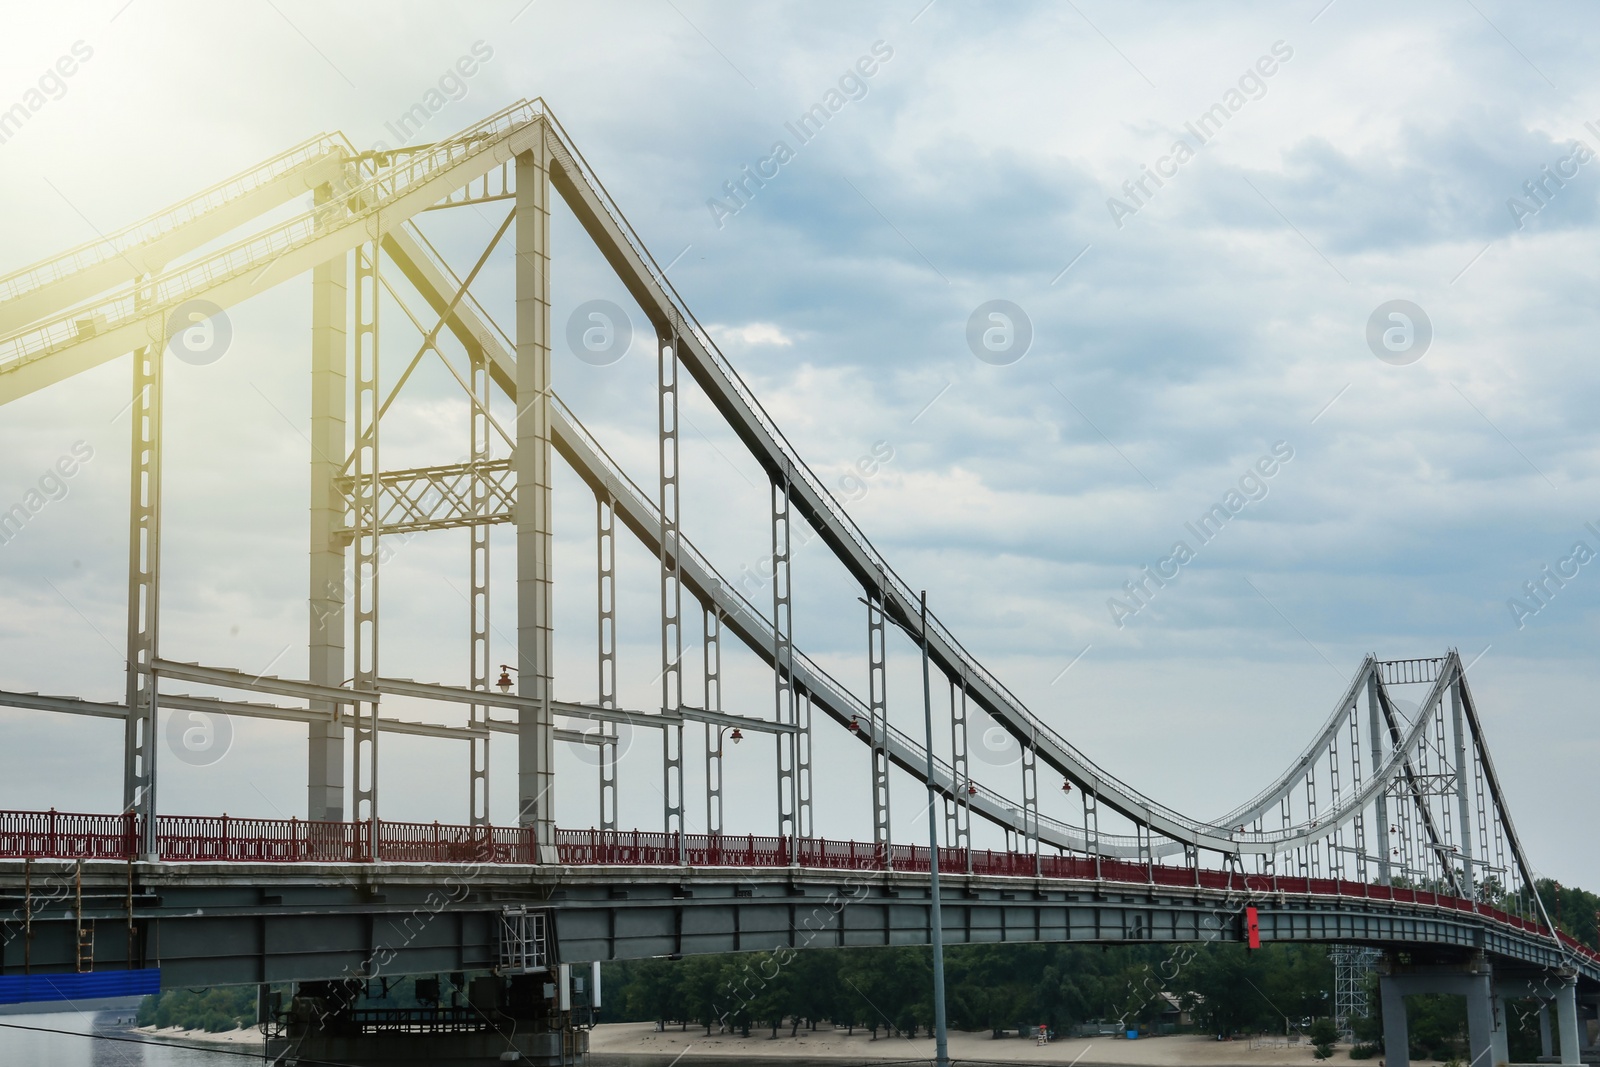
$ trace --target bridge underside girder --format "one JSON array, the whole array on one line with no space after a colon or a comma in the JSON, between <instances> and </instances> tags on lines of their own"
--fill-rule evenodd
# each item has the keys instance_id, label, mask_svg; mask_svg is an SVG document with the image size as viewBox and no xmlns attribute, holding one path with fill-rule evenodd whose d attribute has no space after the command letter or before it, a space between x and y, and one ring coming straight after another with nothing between
<instances>
[{"instance_id":1,"label":"bridge underside girder","mask_svg":"<svg viewBox=\"0 0 1600 1067\"><path fill-rule=\"evenodd\" d=\"M546 909L555 927L554 959L570 963L718 952L929 944L930 899L926 875L908 872L795 869L699 869L401 864L348 865L219 863L199 864L87 861L80 874L84 921L94 930L98 964L160 967L164 988L487 970L500 963L500 919L509 905ZM1367 904L1349 898L1011 877L944 875L941 899L946 944L1021 942L1189 944L1245 940L1245 907L1256 907L1263 942L1364 944L1392 949L1486 955L1499 965L1555 973L1564 965L1559 949L1535 937L1514 937L1477 917L1423 905ZM74 863L2 861L0 896L16 915L0 944L0 975L71 970L79 934L75 903L80 868ZM1581 976L1587 990L1600 990L1600 968L1590 967ZM25 884L31 896L29 937L22 930Z\"/></svg>"}]
</instances>

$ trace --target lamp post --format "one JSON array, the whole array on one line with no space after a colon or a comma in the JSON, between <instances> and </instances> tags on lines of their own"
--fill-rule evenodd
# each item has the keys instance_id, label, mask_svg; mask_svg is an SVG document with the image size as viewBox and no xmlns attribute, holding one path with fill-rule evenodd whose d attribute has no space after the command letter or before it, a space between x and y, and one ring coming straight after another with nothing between
<instances>
[{"instance_id":1,"label":"lamp post","mask_svg":"<svg viewBox=\"0 0 1600 1067\"><path fill-rule=\"evenodd\" d=\"M905 626L885 612L884 617L898 627L921 646L924 700L927 807L930 854L930 918L933 964L936 1067L949 1067L944 980L942 922L936 806L937 796L934 785L934 777L930 674L926 594L925 590L920 593L920 634L914 634ZM858 730L859 726L853 722L852 729ZM961 783L952 783L957 789Z\"/></svg>"},{"instance_id":2,"label":"lamp post","mask_svg":"<svg viewBox=\"0 0 1600 1067\"><path fill-rule=\"evenodd\" d=\"M723 745L724 735L729 729L728 725L720 726L717 732L717 743L713 754L718 757L723 756ZM739 744L743 739L742 731L737 727L733 727L728 739L735 745Z\"/></svg>"},{"instance_id":3,"label":"lamp post","mask_svg":"<svg viewBox=\"0 0 1600 1067\"><path fill-rule=\"evenodd\" d=\"M926 594L925 590L920 593L920 612L925 722L925 744L930 852L930 880L935 1022L936 1026L936 1067L949 1067L944 981L942 923L938 854L937 820L935 809L937 799L933 783L933 749Z\"/></svg>"}]
</instances>

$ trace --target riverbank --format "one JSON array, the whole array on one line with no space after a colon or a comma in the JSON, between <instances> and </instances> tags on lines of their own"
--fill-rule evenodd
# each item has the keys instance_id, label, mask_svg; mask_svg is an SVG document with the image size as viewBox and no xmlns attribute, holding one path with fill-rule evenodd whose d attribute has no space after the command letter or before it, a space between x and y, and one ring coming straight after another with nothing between
<instances>
[{"instance_id":1,"label":"riverbank","mask_svg":"<svg viewBox=\"0 0 1600 1067\"><path fill-rule=\"evenodd\" d=\"M769 1030L753 1030L749 1039L727 1034L707 1037L703 1027L656 1032L653 1023L615 1023L598 1025L590 1036L591 1067L666 1067L676 1061L680 1067L716 1067L733 1058L835 1067L842 1063L932 1061L935 1047L932 1038L874 1038L860 1029L854 1035L823 1029L790 1037L786 1028L773 1040ZM1042 1046L1023 1038L994 1039L986 1033L950 1033L949 1053L952 1060L1026 1064L1072 1064L1078 1067L1305 1067L1315 1063L1310 1045L1252 1049L1247 1041L1220 1042L1198 1034L1145 1038L1133 1041L1104 1037L1058 1040ZM1338 1049L1334 1062L1349 1062L1346 1048ZM1419 1067L1436 1061L1411 1061Z\"/></svg>"},{"instance_id":2,"label":"riverbank","mask_svg":"<svg viewBox=\"0 0 1600 1067\"><path fill-rule=\"evenodd\" d=\"M229 1047L244 1051L259 1052L263 1045L263 1037L257 1028L251 1027L215 1033L197 1029L189 1030L171 1027L159 1029L153 1026L130 1028L129 1033L148 1039L180 1045L212 1045Z\"/></svg>"}]
</instances>

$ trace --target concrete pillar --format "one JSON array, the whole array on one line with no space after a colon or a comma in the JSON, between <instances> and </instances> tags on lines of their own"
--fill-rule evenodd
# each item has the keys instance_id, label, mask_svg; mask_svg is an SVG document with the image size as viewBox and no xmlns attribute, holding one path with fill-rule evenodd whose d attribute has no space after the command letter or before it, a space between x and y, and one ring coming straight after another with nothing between
<instances>
[{"instance_id":1,"label":"concrete pillar","mask_svg":"<svg viewBox=\"0 0 1600 1067\"><path fill-rule=\"evenodd\" d=\"M1383 1020L1384 1058L1389 1067L1409 1067L1409 1041L1405 1002L1401 984L1389 976L1379 976L1379 986Z\"/></svg>"},{"instance_id":2,"label":"concrete pillar","mask_svg":"<svg viewBox=\"0 0 1600 1067\"><path fill-rule=\"evenodd\" d=\"M1495 1037L1496 1031L1495 999L1492 993L1490 976L1486 973L1471 975L1464 984L1468 1022L1469 1060L1475 1067L1491 1067L1504 1059L1496 1059Z\"/></svg>"},{"instance_id":3,"label":"concrete pillar","mask_svg":"<svg viewBox=\"0 0 1600 1067\"><path fill-rule=\"evenodd\" d=\"M1590 1037L1589 1022L1591 1018L1600 1018L1600 997L1591 994L1580 998L1580 1006L1578 1022L1580 1050L1585 1051L1593 1051L1596 1047L1591 1042Z\"/></svg>"},{"instance_id":4,"label":"concrete pillar","mask_svg":"<svg viewBox=\"0 0 1600 1067\"><path fill-rule=\"evenodd\" d=\"M1491 986L1491 998L1494 1027L1491 1038L1492 1060L1493 1064L1509 1063L1509 1029L1507 1024L1504 998Z\"/></svg>"},{"instance_id":5,"label":"concrete pillar","mask_svg":"<svg viewBox=\"0 0 1600 1067\"><path fill-rule=\"evenodd\" d=\"M1541 1056L1548 1058L1553 1056L1553 1042L1549 1006L1541 1002L1538 1013L1541 1048Z\"/></svg>"},{"instance_id":6,"label":"concrete pillar","mask_svg":"<svg viewBox=\"0 0 1600 1067\"><path fill-rule=\"evenodd\" d=\"M552 672L552 543L551 498L549 224L548 147L542 136L536 146L516 157L515 282L518 415L515 428L518 648L519 694L539 702L536 707L519 709L519 823L534 828L541 862L554 862Z\"/></svg>"},{"instance_id":7,"label":"concrete pillar","mask_svg":"<svg viewBox=\"0 0 1600 1067\"><path fill-rule=\"evenodd\" d=\"M1555 997L1560 1040L1561 1064L1581 1064L1579 1031L1576 998L1576 980L1575 976L1563 981Z\"/></svg>"}]
</instances>

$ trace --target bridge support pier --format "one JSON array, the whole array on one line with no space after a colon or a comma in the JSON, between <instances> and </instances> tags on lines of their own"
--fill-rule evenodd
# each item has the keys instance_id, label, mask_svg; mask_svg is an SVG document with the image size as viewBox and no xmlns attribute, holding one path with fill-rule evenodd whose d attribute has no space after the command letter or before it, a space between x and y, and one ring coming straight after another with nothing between
<instances>
[{"instance_id":1,"label":"bridge support pier","mask_svg":"<svg viewBox=\"0 0 1600 1067\"><path fill-rule=\"evenodd\" d=\"M1576 993L1576 975L1565 977L1556 995L1556 1008L1562 1064L1577 1064L1582 1063ZM1545 1027L1541 1027L1541 1037L1544 1037Z\"/></svg>"},{"instance_id":2,"label":"bridge support pier","mask_svg":"<svg viewBox=\"0 0 1600 1067\"><path fill-rule=\"evenodd\" d=\"M1382 1010L1385 1062L1392 1060L1397 1067L1409 1067L1409 1035L1404 998L1400 985L1386 976L1380 976L1379 985Z\"/></svg>"},{"instance_id":3,"label":"bridge support pier","mask_svg":"<svg viewBox=\"0 0 1600 1067\"><path fill-rule=\"evenodd\" d=\"M1504 1026L1504 1004L1517 999L1535 999L1538 1003L1538 1017L1542 1056L1548 1062L1575 1064L1583 1063L1584 1041L1579 1037L1583 1030L1579 1018L1575 973L1558 971L1531 976L1525 979L1495 980L1493 985L1497 1011L1503 1029L1509 1035L1509 1029ZM1553 1029L1551 1019L1552 1006L1555 1013L1555 1024ZM1557 1048L1561 1054L1558 1060L1554 1054Z\"/></svg>"},{"instance_id":4,"label":"bridge support pier","mask_svg":"<svg viewBox=\"0 0 1600 1067\"><path fill-rule=\"evenodd\" d=\"M1600 1058L1600 1046L1591 1043L1589 1036L1589 1019L1600 1020L1600 995L1586 994L1578 998L1575 1008L1576 1022L1579 1038L1580 1055L1589 1054L1591 1058Z\"/></svg>"},{"instance_id":5,"label":"bridge support pier","mask_svg":"<svg viewBox=\"0 0 1600 1067\"><path fill-rule=\"evenodd\" d=\"M1509 1057L1503 1013L1494 994L1491 969L1487 960L1479 954L1461 963L1403 964L1390 958L1380 972L1379 986L1383 1011L1385 1058L1390 1067L1409 1067L1409 1036L1404 998L1409 995L1446 994L1460 995L1466 997L1469 1035L1469 1060L1474 1064L1492 1065L1506 1062Z\"/></svg>"},{"instance_id":6,"label":"bridge support pier","mask_svg":"<svg viewBox=\"0 0 1600 1067\"><path fill-rule=\"evenodd\" d=\"M1491 1035L1491 1044L1492 1050L1491 1062L1495 1064L1510 1062L1509 1043L1509 1033L1503 999L1491 986L1491 1002L1494 1026Z\"/></svg>"}]
</instances>

